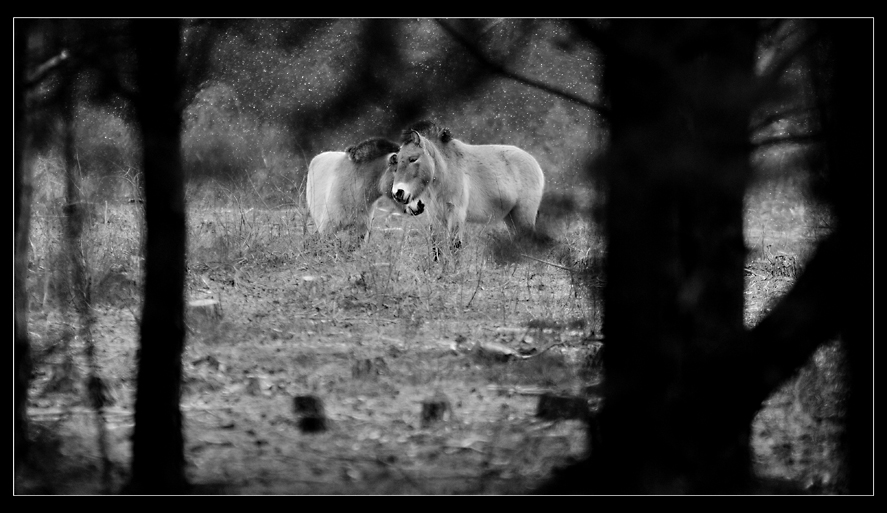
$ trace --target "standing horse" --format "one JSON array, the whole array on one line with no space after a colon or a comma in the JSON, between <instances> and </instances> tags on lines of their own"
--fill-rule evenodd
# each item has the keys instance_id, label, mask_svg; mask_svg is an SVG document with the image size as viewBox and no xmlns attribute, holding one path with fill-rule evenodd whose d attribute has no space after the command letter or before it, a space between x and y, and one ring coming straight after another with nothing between
<instances>
[{"instance_id":1,"label":"standing horse","mask_svg":"<svg viewBox=\"0 0 887 513\"><path fill-rule=\"evenodd\" d=\"M342 229L354 229L366 234L372 224L376 206L385 201L394 211L416 215L421 214L425 206L419 200L402 204L394 202L391 195L393 180L392 169L389 169L389 158L399 150L395 143L383 138L371 138L343 151L323 152L314 157L308 167L306 194L307 205L319 233L329 233Z\"/></svg>"},{"instance_id":2,"label":"standing horse","mask_svg":"<svg viewBox=\"0 0 887 513\"><path fill-rule=\"evenodd\" d=\"M407 204L422 197L436 221L445 226L449 242L455 249L460 246L464 222L489 223L504 219L512 233L535 234L535 224L544 189L544 175L536 159L524 150L510 145L470 145L452 137L448 129L439 127L431 121L422 121L403 131L403 142L396 156L390 159L391 166L396 166L391 192L395 200ZM436 253L438 249L436 236L433 232L432 237Z\"/></svg>"}]
</instances>

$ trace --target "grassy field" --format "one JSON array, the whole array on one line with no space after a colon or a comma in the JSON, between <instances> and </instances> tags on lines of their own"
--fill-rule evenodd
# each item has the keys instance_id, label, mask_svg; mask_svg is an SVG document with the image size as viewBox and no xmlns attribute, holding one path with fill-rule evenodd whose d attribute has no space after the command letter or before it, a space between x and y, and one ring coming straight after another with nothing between
<instances>
[{"instance_id":1,"label":"grassy field","mask_svg":"<svg viewBox=\"0 0 887 513\"><path fill-rule=\"evenodd\" d=\"M379 215L368 242L344 235L319 238L300 200L278 205L247 199L248 193L189 191L187 299L219 301L221 317L189 312L188 339L183 357L185 434L189 478L211 493L266 494L478 494L527 493L554 468L584 454L585 438L582 420L549 420L535 416L543 392L579 396L599 377L593 356L600 347L602 276L596 271L604 249L600 230L582 213L558 219L541 219L556 236L558 245L541 253L505 242L501 227L471 226L459 256L446 255L437 263L431 257L426 219ZM74 334L77 314L68 306L59 211L48 201L35 204L31 238L30 329L36 361L30 407L36 445L34 471L18 485L28 493L90 494L103 492L95 417L79 384L86 371L82 340ZM128 470L140 298L140 203L95 204L82 246L90 273L99 367L113 402L104 412L112 487L121 486ZM842 493L837 438L840 425L840 350L834 344L821 349L800 375L766 402L754 423L754 448L760 475L792 479L813 493ZM763 184L748 194L746 322L751 327L791 285L816 239L829 230L828 214L807 200L797 179ZM325 433L301 432L293 397L310 394L322 399L329 422ZM425 422L421 406L430 399L450 406L441 422Z\"/></svg>"}]
</instances>

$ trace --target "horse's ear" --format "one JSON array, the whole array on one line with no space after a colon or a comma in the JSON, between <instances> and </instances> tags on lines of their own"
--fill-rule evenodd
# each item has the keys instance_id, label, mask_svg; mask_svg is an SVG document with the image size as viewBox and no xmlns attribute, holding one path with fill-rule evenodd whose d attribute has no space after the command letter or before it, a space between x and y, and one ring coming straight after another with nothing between
<instances>
[{"instance_id":1,"label":"horse's ear","mask_svg":"<svg viewBox=\"0 0 887 513\"><path fill-rule=\"evenodd\" d=\"M411 138L410 142L411 142L416 145L421 147L421 139L419 134L416 130L412 130L411 133Z\"/></svg>"},{"instance_id":2,"label":"horse's ear","mask_svg":"<svg viewBox=\"0 0 887 513\"><path fill-rule=\"evenodd\" d=\"M392 153L389 157L388 162L390 166L396 166L397 164L397 155L396 153Z\"/></svg>"}]
</instances>

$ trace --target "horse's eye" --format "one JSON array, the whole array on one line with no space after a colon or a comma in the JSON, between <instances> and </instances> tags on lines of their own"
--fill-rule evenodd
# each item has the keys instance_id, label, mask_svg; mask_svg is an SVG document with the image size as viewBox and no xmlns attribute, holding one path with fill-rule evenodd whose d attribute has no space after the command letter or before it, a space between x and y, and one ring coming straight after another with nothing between
<instances>
[{"instance_id":1,"label":"horse's eye","mask_svg":"<svg viewBox=\"0 0 887 513\"><path fill-rule=\"evenodd\" d=\"M410 157L409 160L410 163L417 162L415 161L419 158L417 157Z\"/></svg>"}]
</instances>

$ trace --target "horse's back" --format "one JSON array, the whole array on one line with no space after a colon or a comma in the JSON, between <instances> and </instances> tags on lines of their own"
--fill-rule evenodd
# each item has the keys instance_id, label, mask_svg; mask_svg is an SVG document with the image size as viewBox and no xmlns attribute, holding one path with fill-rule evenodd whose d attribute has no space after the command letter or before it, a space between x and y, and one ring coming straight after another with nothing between
<instances>
[{"instance_id":1,"label":"horse's back","mask_svg":"<svg viewBox=\"0 0 887 513\"><path fill-rule=\"evenodd\" d=\"M463 152L464 164L463 168L468 180L468 193L471 198L468 207L468 222L482 222L501 219L518 209L523 218L528 218L532 211L533 221L521 221L532 225L542 197L544 186L544 175L536 159L523 149L510 145L465 145Z\"/></svg>"},{"instance_id":2,"label":"horse's back","mask_svg":"<svg viewBox=\"0 0 887 513\"><path fill-rule=\"evenodd\" d=\"M347 180L347 171L350 166L345 152L330 151L319 154L313 158L309 165L306 192L306 196L309 212L314 220L319 232L325 232L331 220L337 219L338 215L343 207L339 199L338 192Z\"/></svg>"}]
</instances>

